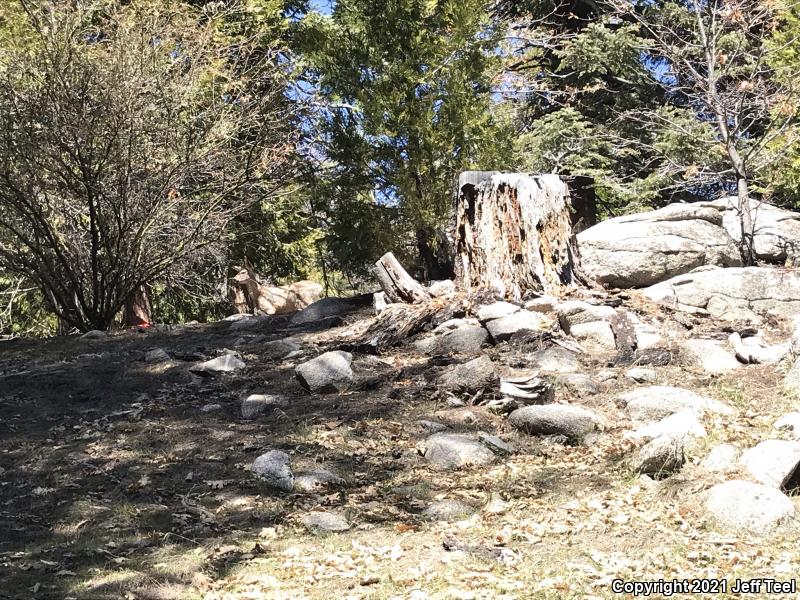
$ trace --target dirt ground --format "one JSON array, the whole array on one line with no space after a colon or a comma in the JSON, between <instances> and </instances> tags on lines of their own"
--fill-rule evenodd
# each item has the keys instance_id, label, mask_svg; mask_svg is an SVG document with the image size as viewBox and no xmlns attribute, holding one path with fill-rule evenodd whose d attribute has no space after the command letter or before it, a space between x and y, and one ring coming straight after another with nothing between
<instances>
[{"instance_id":1,"label":"dirt ground","mask_svg":"<svg viewBox=\"0 0 800 600\"><path fill-rule=\"evenodd\" d=\"M452 407L432 383L447 365L467 358L426 358L404 346L380 356L356 355L353 367L359 378L354 388L342 394L310 395L294 379L294 365L336 346L343 332L370 314L361 311L333 330L291 329L286 318L264 318L244 330L231 322L122 332L95 341L71 337L0 342L0 599L162 599L345 598L615 598L613 579L634 580L767 577L791 580L800 566L797 525L789 525L766 541L720 532L707 522L701 509L703 491L724 478L704 474L697 465L713 445L727 441L745 447L782 433L770 432L773 420L796 405L781 391L778 367L750 365L718 380L674 363L658 367L660 385L677 385L705 393L738 409L737 417L705 417L708 437L695 443L684 471L660 483L639 479L626 462L635 446L622 435L631 426L612 399L632 384L619 375L601 394L581 398L566 388L557 389L557 400L586 405L604 416L605 432L587 444L571 446L514 432L503 419L479 406ZM515 446L516 453L489 466L442 472L431 469L416 449L428 434L417 421L434 418L456 431L495 433ZM338 473L345 482L317 492L272 492L248 472L253 459L271 447L290 453L295 471L321 465ZM187 367L226 349L238 349L248 367L238 373L200 380ZM346 514L351 530L317 536L302 526L302 517L317 508ZM284 394L290 404L245 422L240 415L240 401L251 393ZM434 500L457 499L475 508L475 514L452 522L431 522L421 512ZM504 345L487 351L507 371L523 368L532 347ZM289 335L304 342L301 354L286 360L265 351L268 342ZM587 374L609 368L620 374L628 367L597 355L584 359ZM153 348L164 348L174 359L168 363L147 363L143 354ZM203 412L207 404L221 404L219 410Z\"/></svg>"}]
</instances>

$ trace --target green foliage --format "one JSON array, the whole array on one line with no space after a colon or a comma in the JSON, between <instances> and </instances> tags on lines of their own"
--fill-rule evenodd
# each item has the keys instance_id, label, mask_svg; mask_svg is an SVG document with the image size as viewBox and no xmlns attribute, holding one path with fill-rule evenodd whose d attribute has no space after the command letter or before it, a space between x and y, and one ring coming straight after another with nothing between
<instances>
[{"instance_id":1,"label":"green foliage","mask_svg":"<svg viewBox=\"0 0 800 600\"><path fill-rule=\"evenodd\" d=\"M317 111L312 146L321 163L313 178L315 187L326 191L315 199L316 209L335 225L327 233L332 247L342 248L346 254L337 261L348 269L371 262L388 250L409 256L420 232L425 239L435 239L450 210L454 177L461 169L507 167L511 140L493 109L491 82L502 66L496 52L499 34L481 2L445 0L347 0L337 3L331 17L311 13L298 27L297 47L302 53L308 81L319 87L321 110ZM366 207L376 205L396 207L400 218L392 221L396 230L380 232L387 212ZM382 247L372 244L390 242Z\"/></svg>"}]
</instances>

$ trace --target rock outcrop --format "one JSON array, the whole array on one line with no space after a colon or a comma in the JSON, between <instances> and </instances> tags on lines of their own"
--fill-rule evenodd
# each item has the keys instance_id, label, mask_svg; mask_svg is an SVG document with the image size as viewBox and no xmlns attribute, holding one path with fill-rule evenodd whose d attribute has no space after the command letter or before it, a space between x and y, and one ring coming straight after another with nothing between
<instances>
[{"instance_id":1,"label":"rock outcrop","mask_svg":"<svg viewBox=\"0 0 800 600\"><path fill-rule=\"evenodd\" d=\"M606 285L624 288L649 286L704 265L728 267L741 265L741 257L737 246L723 226L723 207L718 203L695 203L691 204L673 204L658 210L608 219L582 232L577 236L583 268L589 276Z\"/></svg>"},{"instance_id":2,"label":"rock outcrop","mask_svg":"<svg viewBox=\"0 0 800 600\"><path fill-rule=\"evenodd\" d=\"M800 312L800 271L769 267L745 267L725 269L713 268L678 276L645 289L643 293L652 300L685 312L704 314L726 320L755 320L768 314L782 315L788 317Z\"/></svg>"}]
</instances>

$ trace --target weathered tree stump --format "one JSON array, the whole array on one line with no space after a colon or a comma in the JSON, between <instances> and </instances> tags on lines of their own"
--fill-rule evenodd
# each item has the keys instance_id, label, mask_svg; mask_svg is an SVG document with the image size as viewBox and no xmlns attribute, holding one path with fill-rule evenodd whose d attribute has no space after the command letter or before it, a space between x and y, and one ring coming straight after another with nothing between
<instances>
[{"instance_id":1,"label":"weathered tree stump","mask_svg":"<svg viewBox=\"0 0 800 600\"><path fill-rule=\"evenodd\" d=\"M123 307L122 318L122 322L124 327L141 326L151 325L152 321L152 310L147 291L144 285L139 285L128 297Z\"/></svg>"},{"instance_id":2,"label":"weathered tree stump","mask_svg":"<svg viewBox=\"0 0 800 600\"><path fill-rule=\"evenodd\" d=\"M465 172L459 177L455 229L455 270L458 283L471 295L484 289L513 300L520 300L528 293L554 293L559 287L576 285L585 282L579 274L577 246L572 230L570 190L566 182L556 175L531 176L517 173Z\"/></svg>"}]
</instances>

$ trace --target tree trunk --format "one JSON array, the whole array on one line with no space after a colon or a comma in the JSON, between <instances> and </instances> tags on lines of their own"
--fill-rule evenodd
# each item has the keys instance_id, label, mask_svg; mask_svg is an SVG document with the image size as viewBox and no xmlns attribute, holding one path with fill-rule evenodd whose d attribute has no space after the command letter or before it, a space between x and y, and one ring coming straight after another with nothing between
<instances>
[{"instance_id":1,"label":"tree trunk","mask_svg":"<svg viewBox=\"0 0 800 600\"><path fill-rule=\"evenodd\" d=\"M577 245L572 231L570 191L566 183L556 175L531 176L524 174L506 174L486 172L467 172L460 175L456 208L455 251L455 268L458 281L469 294L485 289L512 300L520 300L531 293L551 293L562 287L586 282L579 274L577 264Z\"/></svg>"},{"instance_id":2,"label":"tree trunk","mask_svg":"<svg viewBox=\"0 0 800 600\"><path fill-rule=\"evenodd\" d=\"M403 302L408 303L419 303L429 300L431 297L425 289L406 272L391 252L382 257L375 265L374 272L390 302L395 303Z\"/></svg>"},{"instance_id":3,"label":"tree trunk","mask_svg":"<svg viewBox=\"0 0 800 600\"><path fill-rule=\"evenodd\" d=\"M755 260L754 237L754 224L752 210L752 206L749 194L749 187L746 178L740 176L737 180L737 186L738 208L742 235L740 249L743 261L746 266L754 265Z\"/></svg>"},{"instance_id":4,"label":"tree trunk","mask_svg":"<svg viewBox=\"0 0 800 600\"><path fill-rule=\"evenodd\" d=\"M148 325L152 324L152 310L145 286L140 285L133 291L124 304L122 320L125 327L130 327Z\"/></svg>"}]
</instances>

